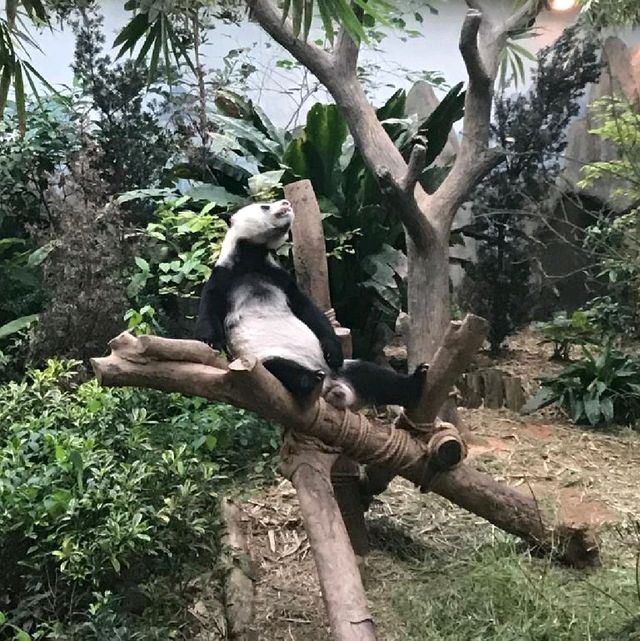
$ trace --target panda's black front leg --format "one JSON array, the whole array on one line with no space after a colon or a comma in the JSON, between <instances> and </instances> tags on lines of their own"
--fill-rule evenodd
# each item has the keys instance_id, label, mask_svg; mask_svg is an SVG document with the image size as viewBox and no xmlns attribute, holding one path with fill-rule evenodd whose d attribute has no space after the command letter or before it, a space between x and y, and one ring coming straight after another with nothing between
<instances>
[{"instance_id":1,"label":"panda's black front leg","mask_svg":"<svg viewBox=\"0 0 640 641\"><path fill-rule=\"evenodd\" d=\"M320 342L325 360L332 370L337 371L343 364L344 358L340 341L327 317L297 286L291 279L286 290L290 308L295 315L312 330Z\"/></svg>"},{"instance_id":2,"label":"panda's black front leg","mask_svg":"<svg viewBox=\"0 0 640 641\"><path fill-rule=\"evenodd\" d=\"M194 334L196 339L206 343L218 350L224 350L226 346L226 339L224 329L224 320L227 310L227 299L230 279L226 269L218 267L213 270L211 277L202 291Z\"/></svg>"},{"instance_id":3,"label":"panda's black front leg","mask_svg":"<svg viewBox=\"0 0 640 641\"><path fill-rule=\"evenodd\" d=\"M297 398L304 398L308 396L321 384L325 377L325 372L321 370L312 370L304 367L295 362L284 358L274 357L263 362L264 367L277 378L289 392Z\"/></svg>"}]
</instances>

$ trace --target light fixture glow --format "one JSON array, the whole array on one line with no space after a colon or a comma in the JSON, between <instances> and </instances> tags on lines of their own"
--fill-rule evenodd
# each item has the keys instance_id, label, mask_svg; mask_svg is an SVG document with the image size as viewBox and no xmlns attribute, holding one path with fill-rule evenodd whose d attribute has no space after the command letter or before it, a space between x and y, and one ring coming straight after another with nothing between
<instances>
[{"instance_id":1,"label":"light fixture glow","mask_svg":"<svg viewBox=\"0 0 640 641\"><path fill-rule=\"evenodd\" d=\"M571 10L575 8L577 3L576 0L550 0L549 5L550 10L560 12L565 12Z\"/></svg>"}]
</instances>

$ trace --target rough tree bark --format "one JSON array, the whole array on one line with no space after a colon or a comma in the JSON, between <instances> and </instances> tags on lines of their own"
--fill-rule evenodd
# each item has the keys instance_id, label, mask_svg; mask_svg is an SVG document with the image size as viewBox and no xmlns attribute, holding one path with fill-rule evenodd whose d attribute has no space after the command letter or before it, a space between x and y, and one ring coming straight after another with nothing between
<instances>
[{"instance_id":1,"label":"rough tree bark","mask_svg":"<svg viewBox=\"0 0 640 641\"><path fill-rule=\"evenodd\" d=\"M408 282L408 311L410 320L409 367L432 359L448 324L450 307L448 253L450 230L455 214L471 190L504 156L496 149L488 149L490 113L500 54L511 31L533 21L544 4L542 0L528 0L512 15L502 17L477 0L467 0L469 10L462 26L459 46L468 74L461 146L450 173L434 194L427 194L418 182L425 160L425 148L415 145L407 163L379 122L357 76L358 46L342 28L332 52L294 37L289 22L283 22L279 11L271 0L246 0L253 18L278 42L318 78L331 94L344 115L356 145L368 166L383 187L393 198L393 203L406 231L409 261Z\"/></svg>"},{"instance_id":2,"label":"rough tree bark","mask_svg":"<svg viewBox=\"0 0 640 641\"><path fill-rule=\"evenodd\" d=\"M291 183L284 188L285 198L289 200L295 213L292 231L294 268L299 286L331 320L341 341L345 358L352 358L351 331L338 325L331 302L325 240L320 211L312 184L308 179ZM331 479L337 501L354 551L358 558L364 557L368 551L368 536L364 516L364 506L359 492L360 465L344 456L339 456L331 469Z\"/></svg>"},{"instance_id":3,"label":"rough tree bark","mask_svg":"<svg viewBox=\"0 0 640 641\"><path fill-rule=\"evenodd\" d=\"M224 527L224 534L222 538L223 551L221 556L222 564L225 568L224 593L224 600L228 626L229 637L235 641L257 641L258 637L257 632L253 627L254 613L254 582L248 546L241 524L241 512L238 506L228 499L223 499L221 503L221 511Z\"/></svg>"}]
</instances>

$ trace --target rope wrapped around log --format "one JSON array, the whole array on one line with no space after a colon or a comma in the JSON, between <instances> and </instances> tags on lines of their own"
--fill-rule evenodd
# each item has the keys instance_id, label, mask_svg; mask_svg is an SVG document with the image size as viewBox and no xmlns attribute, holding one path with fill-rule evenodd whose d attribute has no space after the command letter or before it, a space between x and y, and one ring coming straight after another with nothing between
<instances>
[{"instance_id":1,"label":"rope wrapped around log","mask_svg":"<svg viewBox=\"0 0 640 641\"><path fill-rule=\"evenodd\" d=\"M125 332L111 342L112 353L106 357L91 359L99 383L108 386L138 386L182 393L230 403L238 407L256 412L265 418L276 421L286 429L318 438L329 446L340 448L348 456L362 463L370 462L392 469L423 489L431 489L539 548L556 553L573 564L591 564L598 558L598 548L592 533L587 529L566 524L555 525L552 518L540 512L537 501L495 481L490 477L461 464L447 472L447 445L453 435L446 430L436 431L427 443L415 438L406 431L368 419L362 415L333 407L320 397L301 404L254 358L237 359L224 368L224 359L202 343L153 337L137 338ZM170 355L173 360L164 360L164 354ZM435 461L437 474L432 474Z\"/></svg>"}]
</instances>

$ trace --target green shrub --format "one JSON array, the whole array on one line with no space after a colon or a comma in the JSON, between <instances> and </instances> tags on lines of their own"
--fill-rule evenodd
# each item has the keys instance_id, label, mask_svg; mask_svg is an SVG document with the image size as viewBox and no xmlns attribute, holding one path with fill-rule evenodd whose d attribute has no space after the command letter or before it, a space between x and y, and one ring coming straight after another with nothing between
<instances>
[{"instance_id":1,"label":"green shrub","mask_svg":"<svg viewBox=\"0 0 640 641\"><path fill-rule=\"evenodd\" d=\"M94 381L77 385L76 362L49 361L45 370L31 372L27 380L0 387L0 604L10 624L51 639L154 638L145 624L145 636L137 637L138 615L146 613L164 639L175 626L176 609L157 595L189 573L194 563L211 567L217 549L217 492L232 472L262 472L277 444L275 429L246 412L196 399L132 389L103 389Z\"/></svg>"},{"instance_id":2,"label":"green shrub","mask_svg":"<svg viewBox=\"0 0 640 641\"><path fill-rule=\"evenodd\" d=\"M566 312L560 312L555 315L552 321L537 324L537 328L543 333L543 339L539 344L553 344L553 352L552 359L568 361L573 347L597 343L597 329L591 321L589 314L581 310L576 310L571 316L567 316Z\"/></svg>"},{"instance_id":3,"label":"green shrub","mask_svg":"<svg viewBox=\"0 0 640 641\"><path fill-rule=\"evenodd\" d=\"M596 426L605 426L614 423L634 426L640 417L640 360L608 345L596 357L585 348L583 357L570 365L557 375L542 377L540 391L522 408L525 412L534 411L555 403L567 412L575 423Z\"/></svg>"},{"instance_id":4,"label":"green shrub","mask_svg":"<svg viewBox=\"0 0 640 641\"><path fill-rule=\"evenodd\" d=\"M218 255L227 227L224 221L215 215L216 205L213 201L200 208L189 196L165 199L159 206L152 222L147 225L141 249L141 255L135 258L135 267L126 291L130 299L137 307L126 313L130 331L147 332L153 327L156 331L169 330L172 336L190 335L186 318L196 313L200 286L207 281ZM160 319L155 315L159 311Z\"/></svg>"}]
</instances>

